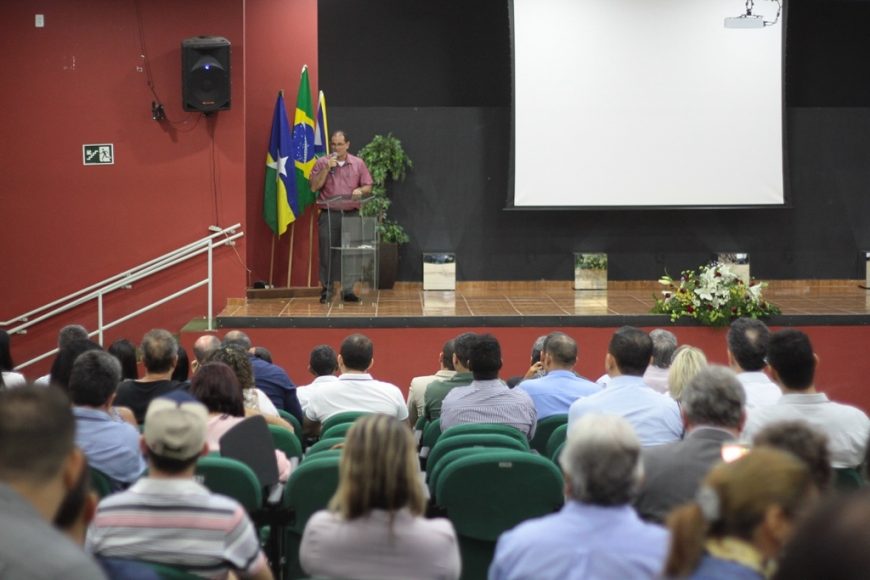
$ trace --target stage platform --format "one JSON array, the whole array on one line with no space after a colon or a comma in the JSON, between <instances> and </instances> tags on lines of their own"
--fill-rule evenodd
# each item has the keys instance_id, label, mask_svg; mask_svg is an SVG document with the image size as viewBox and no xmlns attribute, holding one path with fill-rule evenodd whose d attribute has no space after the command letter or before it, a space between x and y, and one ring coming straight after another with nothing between
<instances>
[{"instance_id":1,"label":"stage platform","mask_svg":"<svg viewBox=\"0 0 870 580\"><path fill-rule=\"evenodd\" d=\"M625 324L640 326L657 326L671 324L666 316L649 314L655 296L662 291L658 282L610 282L606 291L573 290L570 281L533 282L459 282L455 291L424 291L420 283L397 283L393 290L360 291L361 303L346 303L336 299L327 304L320 304L316 291L307 296L278 298L232 298L217 318L218 327L279 328L429 328L438 327L617 326ZM781 308L783 314L770 320L771 325L781 326L814 325L870 325L870 291L863 289L859 280L802 280L798 281L771 281L764 297ZM693 321L680 321L679 325L693 325Z\"/></svg>"}]
</instances>

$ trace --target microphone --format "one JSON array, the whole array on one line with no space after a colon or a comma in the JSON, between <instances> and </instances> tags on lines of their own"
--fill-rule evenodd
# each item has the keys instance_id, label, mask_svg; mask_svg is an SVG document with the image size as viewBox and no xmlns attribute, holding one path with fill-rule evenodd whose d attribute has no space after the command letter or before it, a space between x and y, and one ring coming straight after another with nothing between
<instances>
[{"instance_id":1,"label":"microphone","mask_svg":"<svg viewBox=\"0 0 870 580\"><path fill-rule=\"evenodd\" d=\"M328 158L331 159L336 159L337 157L337 153L333 152L334 153L329 154ZM329 175L334 175L335 169L335 167L331 167L329 170Z\"/></svg>"}]
</instances>

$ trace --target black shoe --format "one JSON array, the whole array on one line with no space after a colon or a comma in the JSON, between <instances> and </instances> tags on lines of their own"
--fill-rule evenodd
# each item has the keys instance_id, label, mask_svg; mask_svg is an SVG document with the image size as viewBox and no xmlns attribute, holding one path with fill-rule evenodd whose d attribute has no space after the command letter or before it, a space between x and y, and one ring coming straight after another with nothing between
<instances>
[{"instance_id":1,"label":"black shoe","mask_svg":"<svg viewBox=\"0 0 870 580\"><path fill-rule=\"evenodd\" d=\"M321 304L325 304L330 301L330 297L328 292L326 288L322 288L320 296L320 302Z\"/></svg>"},{"instance_id":2,"label":"black shoe","mask_svg":"<svg viewBox=\"0 0 870 580\"><path fill-rule=\"evenodd\" d=\"M346 303L347 302L357 303L361 301L359 297L352 292L347 292L343 294L343 299Z\"/></svg>"}]
</instances>

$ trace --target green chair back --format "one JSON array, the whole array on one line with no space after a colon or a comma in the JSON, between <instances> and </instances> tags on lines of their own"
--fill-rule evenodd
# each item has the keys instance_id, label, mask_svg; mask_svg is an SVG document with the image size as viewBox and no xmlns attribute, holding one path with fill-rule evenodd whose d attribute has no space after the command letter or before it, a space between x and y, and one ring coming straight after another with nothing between
<instances>
[{"instance_id":1,"label":"green chair back","mask_svg":"<svg viewBox=\"0 0 870 580\"><path fill-rule=\"evenodd\" d=\"M303 459L303 462L323 458L341 458L342 449L338 449L325 449L317 451L314 454L308 455Z\"/></svg>"},{"instance_id":2,"label":"green chair back","mask_svg":"<svg viewBox=\"0 0 870 580\"><path fill-rule=\"evenodd\" d=\"M559 466L559 458L566 444L567 443L563 442L553 451L553 453L550 457L551 461L556 465Z\"/></svg>"},{"instance_id":3,"label":"green chair back","mask_svg":"<svg viewBox=\"0 0 870 580\"><path fill-rule=\"evenodd\" d=\"M282 451L291 461L294 457L301 460L302 454L302 448L299 439L290 431L280 426L270 424L268 427L276 449Z\"/></svg>"},{"instance_id":4,"label":"green chair back","mask_svg":"<svg viewBox=\"0 0 870 580\"><path fill-rule=\"evenodd\" d=\"M90 472L91 486L93 490L101 499L111 494L112 493L111 480L106 474L92 467L89 467Z\"/></svg>"},{"instance_id":5,"label":"green chair back","mask_svg":"<svg viewBox=\"0 0 870 580\"><path fill-rule=\"evenodd\" d=\"M436 488L438 503L444 508L458 535L463 563L462 578L485 578L493 555L496 541L500 534L527 519L546 515L556 511L563 505L563 480L560 471L546 458L523 451L494 449L487 453L474 454L450 462L439 476Z\"/></svg>"},{"instance_id":6,"label":"green chair back","mask_svg":"<svg viewBox=\"0 0 870 580\"><path fill-rule=\"evenodd\" d=\"M299 563L299 549L303 532L309 518L316 512L326 508L338 486L338 474L339 458L334 456L319 455L315 457L307 457L290 476L285 489L283 507L291 512L291 519L285 531L286 578L300 578L306 576Z\"/></svg>"},{"instance_id":7,"label":"green chair back","mask_svg":"<svg viewBox=\"0 0 870 580\"><path fill-rule=\"evenodd\" d=\"M326 431L332 426L343 423L351 423L361 416L371 414L370 412L362 411L349 411L335 414L324 420L322 426L322 432Z\"/></svg>"},{"instance_id":8,"label":"green chair back","mask_svg":"<svg viewBox=\"0 0 870 580\"><path fill-rule=\"evenodd\" d=\"M444 456L451 451L462 448L471 447L481 447L515 449L521 451L528 451L527 445L510 436L498 433L469 433L460 435L440 438L432 449L427 460L427 473L435 469Z\"/></svg>"},{"instance_id":9,"label":"green chair back","mask_svg":"<svg viewBox=\"0 0 870 580\"><path fill-rule=\"evenodd\" d=\"M419 450L419 448L427 422L424 416L420 416L415 424L413 429L414 433L415 440Z\"/></svg>"},{"instance_id":10,"label":"green chair back","mask_svg":"<svg viewBox=\"0 0 870 580\"><path fill-rule=\"evenodd\" d=\"M558 447L565 442L567 435L567 423L554 429L547 442L545 449L544 455L548 457L552 458Z\"/></svg>"},{"instance_id":11,"label":"green chair back","mask_svg":"<svg viewBox=\"0 0 870 580\"><path fill-rule=\"evenodd\" d=\"M567 425L568 418L568 414L560 414L547 417L538 421L534 437L532 439L530 444L532 448L542 455L546 455L546 449L549 438L554 431L559 427L563 425Z\"/></svg>"},{"instance_id":12,"label":"green chair back","mask_svg":"<svg viewBox=\"0 0 870 580\"><path fill-rule=\"evenodd\" d=\"M440 418L428 423L425 427L420 445L420 451L419 455L421 459L421 466L425 468L425 461L441 434Z\"/></svg>"},{"instance_id":13,"label":"green chair back","mask_svg":"<svg viewBox=\"0 0 870 580\"><path fill-rule=\"evenodd\" d=\"M344 437L330 437L332 438L321 439L313 445L308 448L306 453L306 457L327 450L331 449L334 445L339 444L344 442Z\"/></svg>"},{"instance_id":14,"label":"green chair back","mask_svg":"<svg viewBox=\"0 0 870 580\"><path fill-rule=\"evenodd\" d=\"M292 425L294 430L294 434L302 446L302 426L299 420L295 416L288 412L282 409L278 409L279 416L286 421Z\"/></svg>"},{"instance_id":15,"label":"green chair back","mask_svg":"<svg viewBox=\"0 0 870 580\"><path fill-rule=\"evenodd\" d=\"M446 467L452 462L463 457L479 454L487 454L493 449L489 447L464 447L451 450L442 456L434 467L427 471L427 484L429 488L430 498L434 505L438 505L438 500L436 492L438 480Z\"/></svg>"},{"instance_id":16,"label":"green chair back","mask_svg":"<svg viewBox=\"0 0 870 580\"><path fill-rule=\"evenodd\" d=\"M841 491L851 491L864 487L867 483L863 478L859 469L852 467L847 468L834 468L834 489Z\"/></svg>"},{"instance_id":17,"label":"green chair back","mask_svg":"<svg viewBox=\"0 0 870 580\"><path fill-rule=\"evenodd\" d=\"M239 461L225 457L208 455L199 459L196 466L197 479L212 492L228 496L239 502L251 514L263 506L262 490L259 481L251 468Z\"/></svg>"},{"instance_id":18,"label":"green chair back","mask_svg":"<svg viewBox=\"0 0 870 580\"><path fill-rule=\"evenodd\" d=\"M333 425L321 433L321 438L324 439L336 437L344 438L350 428L353 424L353 422L346 422Z\"/></svg>"},{"instance_id":19,"label":"green chair back","mask_svg":"<svg viewBox=\"0 0 870 580\"><path fill-rule=\"evenodd\" d=\"M493 423L468 423L451 427L443 432L439 440L444 438L479 433L500 434L508 436L513 438L523 445L526 450L530 449L528 438L525 433L510 425Z\"/></svg>"}]
</instances>

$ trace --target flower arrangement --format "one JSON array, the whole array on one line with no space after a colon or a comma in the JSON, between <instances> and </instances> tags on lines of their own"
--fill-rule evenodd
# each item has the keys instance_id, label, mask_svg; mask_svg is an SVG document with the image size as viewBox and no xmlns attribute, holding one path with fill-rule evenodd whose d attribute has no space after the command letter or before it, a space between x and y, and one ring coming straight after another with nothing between
<instances>
[{"instance_id":1,"label":"flower arrangement","mask_svg":"<svg viewBox=\"0 0 870 580\"><path fill-rule=\"evenodd\" d=\"M762 293L767 284L753 279L748 285L726 264L715 262L699 268L697 272L693 270L684 271L678 281L665 274L659 281L665 288L662 298L656 298L652 313L668 314L672 322L682 317L693 318L706 325L713 326L724 326L734 319L740 317L760 318L780 314L780 308L764 300Z\"/></svg>"},{"instance_id":2,"label":"flower arrangement","mask_svg":"<svg viewBox=\"0 0 870 580\"><path fill-rule=\"evenodd\" d=\"M607 253L595 253L581 254L577 253L575 260L575 268L583 270L607 270L608 266Z\"/></svg>"}]
</instances>

